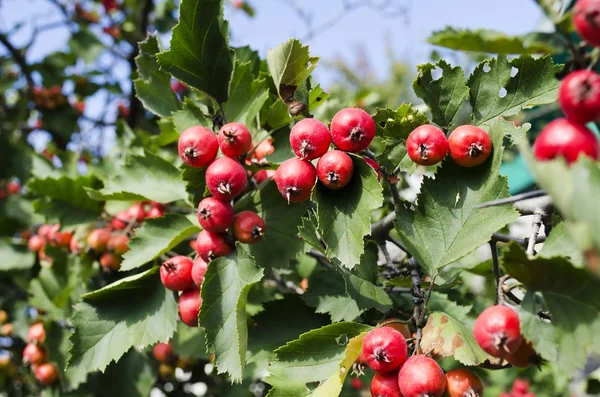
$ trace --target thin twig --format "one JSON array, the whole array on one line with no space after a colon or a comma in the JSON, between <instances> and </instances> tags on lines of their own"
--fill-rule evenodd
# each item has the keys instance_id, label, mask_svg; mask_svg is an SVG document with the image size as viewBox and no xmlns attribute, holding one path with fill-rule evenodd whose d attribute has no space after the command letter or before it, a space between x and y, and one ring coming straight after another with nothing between
<instances>
[{"instance_id":1,"label":"thin twig","mask_svg":"<svg viewBox=\"0 0 600 397\"><path fill-rule=\"evenodd\" d=\"M542 222L542 213L537 211L534 215L532 222L532 228L530 236L528 240L527 251L526 249L527 254L533 256L535 253L535 246L536 242Z\"/></svg>"},{"instance_id":2,"label":"thin twig","mask_svg":"<svg viewBox=\"0 0 600 397\"><path fill-rule=\"evenodd\" d=\"M511 204L515 202L543 196L547 195L544 190L538 190L536 191L528 192L501 199L488 202L480 204L475 207L477 209L507 204Z\"/></svg>"},{"instance_id":3,"label":"thin twig","mask_svg":"<svg viewBox=\"0 0 600 397\"><path fill-rule=\"evenodd\" d=\"M491 239L489 243L491 250L492 259L493 267L493 271L496 282L496 286L495 303L496 305L504 303L504 294L502 290L502 286L501 277L502 277L500 269L497 248L497 240Z\"/></svg>"},{"instance_id":4,"label":"thin twig","mask_svg":"<svg viewBox=\"0 0 600 397\"><path fill-rule=\"evenodd\" d=\"M387 240L389 241L396 246L401 250L407 254L407 255L411 256L411 255L406 247L399 241L392 236L390 235L388 235Z\"/></svg>"},{"instance_id":5,"label":"thin twig","mask_svg":"<svg viewBox=\"0 0 600 397\"><path fill-rule=\"evenodd\" d=\"M528 242L529 238L519 238L499 233L493 233L492 239L498 242L502 242L506 243L515 242L524 247L528 246ZM546 240L546 236L539 236L539 234L536 238L536 244L541 243L542 243Z\"/></svg>"},{"instance_id":6,"label":"thin twig","mask_svg":"<svg viewBox=\"0 0 600 397\"><path fill-rule=\"evenodd\" d=\"M421 275L420 266L414 258L411 258L408 264L411 275L413 289L413 302L414 306L413 313L413 320L417 330L415 345L415 351L417 355L420 350L421 328L421 324L423 309L424 299L421 287Z\"/></svg>"},{"instance_id":7,"label":"thin twig","mask_svg":"<svg viewBox=\"0 0 600 397\"><path fill-rule=\"evenodd\" d=\"M21 51L17 49L12 45L8 39L7 35L0 33L0 41L6 48L9 52L13 58L15 62L20 68L28 84L30 91L34 86L35 84L32 77L32 72L27 62L26 63L25 55L21 53Z\"/></svg>"}]
</instances>

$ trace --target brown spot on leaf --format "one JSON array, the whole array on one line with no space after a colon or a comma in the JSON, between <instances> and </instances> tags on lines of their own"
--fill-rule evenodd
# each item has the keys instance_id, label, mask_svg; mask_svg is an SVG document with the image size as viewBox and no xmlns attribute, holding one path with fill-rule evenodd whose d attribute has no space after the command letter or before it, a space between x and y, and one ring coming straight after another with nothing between
<instances>
[{"instance_id":1,"label":"brown spot on leaf","mask_svg":"<svg viewBox=\"0 0 600 397\"><path fill-rule=\"evenodd\" d=\"M443 324L444 324L448 322L448 317L444 315L444 317L443 315L440 321L442 325Z\"/></svg>"},{"instance_id":2,"label":"brown spot on leaf","mask_svg":"<svg viewBox=\"0 0 600 397\"><path fill-rule=\"evenodd\" d=\"M464 342L460 334L456 334L452 342L453 349L455 350L463 346L464 344Z\"/></svg>"}]
</instances>

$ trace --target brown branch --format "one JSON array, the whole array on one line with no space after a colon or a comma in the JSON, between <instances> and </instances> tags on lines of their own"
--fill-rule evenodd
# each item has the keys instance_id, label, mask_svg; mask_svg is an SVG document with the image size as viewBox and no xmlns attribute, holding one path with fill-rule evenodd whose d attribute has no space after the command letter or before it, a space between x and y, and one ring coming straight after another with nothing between
<instances>
[{"instance_id":1,"label":"brown branch","mask_svg":"<svg viewBox=\"0 0 600 397\"><path fill-rule=\"evenodd\" d=\"M30 91L35 85L32 76L32 72L29 66L26 61L25 56L21 51L15 48L10 42L7 35L0 33L0 42L4 45L11 55L15 62L20 68L29 86Z\"/></svg>"}]
</instances>

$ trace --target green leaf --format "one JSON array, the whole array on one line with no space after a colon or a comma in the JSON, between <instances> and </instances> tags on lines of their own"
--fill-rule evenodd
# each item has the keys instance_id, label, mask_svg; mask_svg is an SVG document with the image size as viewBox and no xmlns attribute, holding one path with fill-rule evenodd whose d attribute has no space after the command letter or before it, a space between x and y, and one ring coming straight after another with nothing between
<instances>
[{"instance_id":1,"label":"green leaf","mask_svg":"<svg viewBox=\"0 0 600 397\"><path fill-rule=\"evenodd\" d=\"M143 397L151 395L151 391L156 381L156 373L149 359L146 355L131 349L117 362L109 365L102 379L106 379L102 383L101 390L108 395L116 397Z\"/></svg>"},{"instance_id":2,"label":"green leaf","mask_svg":"<svg viewBox=\"0 0 600 397\"><path fill-rule=\"evenodd\" d=\"M136 95L146 109L159 116L164 117L169 117L173 111L176 111L178 107L178 100L171 88L171 79L169 74L161 70L157 62L156 54L163 50L160 40L156 34L149 34L144 41L139 42L139 54L135 59L137 70L139 77L134 80Z\"/></svg>"},{"instance_id":3,"label":"green leaf","mask_svg":"<svg viewBox=\"0 0 600 397\"><path fill-rule=\"evenodd\" d=\"M29 303L33 306L47 311L50 317L55 320L63 320L67 318L70 312L70 298L75 283L69 281L69 273L71 270L68 261L66 253L56 247L47 246L44 251L52 260L52 265L41 269L37 277L31 280L29 286L29 290L30 294Z\"/></svg>"},{"instance_id":4,"label":"green leaf","mask_svg":"<svg viewBox=\"0 0 600 397\"><path fill-rule=\"evenodd\" d=\"M480 209L474 208L478 204L508 196L507 178L498 175L503 153L502 143L505 133L518 134L519 129L506 120L494 120L488 130L493 143L493 154L483 165L473 168L462 168L450 160L445 160L434 178L425 178L414 211L401 205L397 209L396 230L401 241L429 275L437 274L438 270L450 263L458 260L489 241L492 234L517 218L517 213L511 206L499 206Z\"/></svg>"},{"instance_id":5,"label":"green leaf","mask_svg":"<svg viewBox=\"0 0 600 397\"><path fill-rule=\"evenodd\" d=\"M327 248L325 252L329 258L335 257L345 266L350 269L360 262L360 258L364 251L364 237L370 233L371 223L371 211L380 207L383 203L382 187L379 183L375 172L363 159L353 156L354 166L354 174L350 183L342 189L335 191L326 188L320 184L315 185L312 196L312 201L316 203L319 227L319 231Z\"/></svg>"},{"instance_id":6,"label":"green leaf","mask_svg":"<svg viewBox=\"0 0 600 397\"><path fill-rule=\"evenodd\" d=\"M289 39L288 41L272 49L267 52L267 61L269 69L278 92L284 101L287 99L282 95L283 86L292 86L294 91L303 83L306 81L316 66L320 57L310 57L308 46L303 46L299 40L295 39Z\"/></svg>"},{"instance_id":7,"label":"green leaf","mask_svg":"<svg viewBox=\"0 0 600 397\"><path fill-rule=\"evenodd\" d=\"M357 302L349 296L346 290L346 283L339 271L323 271L313 272L309 280L309 286L306 292L302 295L302 299L310 306L315 308L317 313L329 314L332 322L351 321L355 319L363 312L358 306Z\"/></svg>"},{"instance_id":8,"label":"green leaf","mask_svg":"<svg viewBox=\"0 0 600 397\"><path fill-rule=\"evenodd\" d=\"M166 214L165 216L153 219L147 219L142 226L136 229L135 237L129 242L129 250L123 256L124 260L119 270L126 271L140 267L165 253L175 247L191 235L200 231L200 228L191 223L184 215L178 214Z\"/></svg>"},{"instance_id":9,"label":"green leaf","mask_svg":"<svg viewBox=\"0 0 600 397\"><path fill-rule=\"evenodd\" d=\"M352 273L346 269L340 267L339 270L343 277L346 285L346 291L349 297L353 299L361 310L367 310L373 308L385 314L392 306L392 301L384 289L365 279L357 275Z\"/></svg>"},{"instance_id":10,"label":"green leaf","mask_svg":"<svg viewBox=\"0 0 600 397\"><path fill-rule=\"evenodd\" d=\"M26 246L14 245L5 240L0 240L0 258L3 258L0 262L0 271L5 272L16 270L29 270L35 263L35 254L28 250Z\"/></svg>"},{"instance_id":11,"label":"green leaf","mask_svg":"<svg viewBox=\"0 0 600 397\"><path fill-rule=\"evenodd\" d=\"M195 206L206 196L210 194L207 188L205 179L206 167L198 168L194 168L186 166L181 166L183 170L181 174L181 179L187 182L186 187L187 190L192 196Z\"/></svg>"},{"instance_id":12,"label":"green leaf","mask_svg":"<svg viewBox=\"0 0 600 397\"><path fill-rule=\"evenodd\" d=\"M172 292L163 287L158 275L159 267L154 267L146 272L122 279L118 282L83 296L84 300L75 306L75 313L72 319L75 330L70 339L73 345L70 351L69 366L73 371L88 373L98 370L104 371L111 361L117 361L133 347L142 347L170 339L176 329L177 315L177 305Z\"/></svg>"},{"instance_id":13,"label":"green leaf","mask_svg":"<svg viewBox=\"0 0 600 397\"><path fill-rule=\"evenodd\" d=\"M173 122L177 131L181 134L186 129L193 126L203 126L212 130L212 122L207 114L208 110L200 106L189 98L186 98L184 103L181 109L173 113Z\"/></svg>"},{"instance_id":14,"label":"green leaf","mask_svg":"<svg viewBox=\"0 0 600 397\"><path fill-rule=\"evenodd\" d=\"M289 204L281 197L274 182L270 180L256 191L240 200L235 207L236 211L251 210L259 214L265 222L265 235L259 242L248 246L249 253L262 268L287 268L290 260L294 258L304 250L304 242L297 235L297 230L302 221L302 217L307 209L302 203L293 203Z\"/></svg>"},{"instance_id":15,"label":"green leaf","mask_svg":"<svg viewBox=\"0 0 600 397\"><path fill-rule=\"evenodd\" d=\"M268 98L269 94L265 78L256 78L253 74L251 61L243 63L236 61L232 79L230 85L229 98L225 106L225 114L227 122L239 122L246 125L250 125L255 119L257 115Z\"/></svg>"},{"instance_id":16,"label":"green leaf","mask_svg":"<svg viewBox=\"0 0 600 397\"><path fill-rule=\"evenodd\" d=\"M309 97L309 108L311 112L327 100L330 96L330 94L324 91L320 86L320 84L318 84L310 90Z\"/></svg>"},{"instance_id":17,"label":"green leaf","mask_svg":"<svg viewBox=\"0 0 600 397\"><path fill-rule=\"evenodd\" d=\"M189 358L196 359L201 359L208 360L209 356L206 350L206 337L205 332L202 328L190 327L182 322L179 322L177 331L172 342L173 352L178 356L185 359Z\"/></svg>"},{"instance_id":18,"label":"green leaf","mask_svg":"<svg viewBox=\"0 0 600 397\"><path fill-rule=\"evenodd\" d=\"M581 251L577 245L573 240L573 235L569 233L566 223L562 222L552 228L552 231L543 244L542 250L538 253L542 257L549 258L561 256L567 258L570 262L578 267L584 267L584 259Z\"/></svg>"},{"instance_id":19,"label":"green leaf","mask_svg":"<svg viewBox=\"0 0 600 397\"><path fill-rule=\"evenodd\" d=\"M180 171L169 162L154 154L146 152L144 156L132 155L127 158L125 165L127 172L123 173L121 168L118 173L111 175L104 188L100 190L88 190L89 196L95 199L123 200L127 201L140 200L148 200L163 203L167 203L178 200L188 201L188 196L184 182L180 178Z\"/></svg>"},{"instance_id":20,"label":"green leaf","mask_svg":"<svg viewBox=\"0 0 600 397\"><path fill-rule=\"evenodd\" d=\"M317 230L318 228L318 223L315 212L311 210L309 210L306 217L302 217L302 224L298 228L298 232L300 237L308 244L314 248L322 252L324 251L324 247L321 242L320 237Z\"/></svg>"},{"instance_id":21,"label":"green leaf","mask_svg":"<svg viewBox=\"0 0 600 397\"><path fill-rule=\"evenodd\" d=\"M481 62L475 69L469 78L467 83L470 89L470 102L473 109L472 123L478 125L501 116L511 116L524 109L539 105L555 102L557 98L557 91L559 82L554 75L562 70L562 66L553 64L552 57L549 55L535 59L528 55L523 56L508 61L506 56L502 55L490 60Z\"/></svg>"},{"instance_id":22,"label":"green leaf","mask_svg":"<svg viewBox=\"0 0 600 397\"><path fill-rule=\"evenodd\" d=\"M180 21L174 28L170 44L170 49L157 55L161 68L188 85L202 91L211 96L220 103L227 102L229 86L233 69L233 53L228 44L229 33L228 24L223 18L223 0L182 0L179 11Z\"/></svg>"},{"instance_id":23,"label":"green leaf","mask_svg":"<svg viewBox=\"0 0 600 397\"><path fill-rule=\"evenodd\" d=\"M297 397L312 395L317 396L333 396L337 394L324 394L330 386L334 388L350 370L351 365L358 357L360 353L359 347L362 341L351 342L352 339L373 328L367 325L354 323L337 323L313 330L302 335L297 339L276 350L277 360L272 363L265 381L274 386L267 396L272 397L292 396ZM306 385L313 382L320 382L337 375L342 377L335 381L326 382L321 386L328 385L323 389L316 388L313 395Z\"/></svg>"},{"instance_id":24,"label":"green leaf","mask_svg":"<svg viewBox=\"0 0 600 397\"><path fill-rule=\"evenodd\" d=\"M568 48L568 44L564 38L558 33L545 33L539 32L531 33L520 36L513 36L497 31L486 29L469 30L467 29L455 29L448 26L445 30L433 32L427 41L432 44L456 50L502 54L535 54L558 53L565 52Z\"/></svg>"},{"instance_id":25,"label":"green leaf","mask_svg":"<svg viewBox=\"0 0 600 397\"><path fill-rule=\"evenodd\" d=\"M85 63L91 63L97 60L98 57L105 48L104 44L88 29L84 28L71 35L68 44L74 54L79 58L83 59Z\"/></svg>"},{"instance_id":26,"label":"green leaf","mask_svg":"<svg viewBox=\"0 0 600 397\"><path fill-rule=\"evenodd\" d=\"M215 352L215 362L218 373L227 372L233 381L241 382L246 362L247 341L248 337L246 306L248 292L253 285L261 280L263 276L263 270L258 268L252 259L239 243L235 252L226 257L217 258L209 264L202 287L201 293L203 302L199 316L201 326L206 330L207 344L209 351Z\"/></svg>"},{"instance_id":27,"label":"green leaf","mask_svg":"<svg viewBox=\"0 0 600 397\"><path fill-rule=\"evenodd\" d=\"M459 66L453 67L444 60L441 60L434 65L429 63L417 66L418 74L416 79L413 83L413 88L416 95L423 100L430 109L432 114L433 121L437 124L443 127L450 127L453 119L463 102L469 94L469 87L466 86L466 80L463 69ZM438 67L441 71L443 75L436 80L432 73Z\"/></svg>"}]
</instances>

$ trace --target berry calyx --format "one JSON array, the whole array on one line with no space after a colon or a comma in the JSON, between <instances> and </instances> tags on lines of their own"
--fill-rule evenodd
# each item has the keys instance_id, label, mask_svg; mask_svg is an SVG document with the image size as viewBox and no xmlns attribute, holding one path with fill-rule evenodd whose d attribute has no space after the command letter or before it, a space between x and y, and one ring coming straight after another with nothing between
<instances>
[{"instance_id":1,"label":"berry calyx","mask_svg":"<svg viewBox=\"0 0 600 397\"><path fill-rule=\"evenodd\" d=\"M191 259L185 256L176 256L166 261L161 265L160 274L161 281L166 288L173 291L183 291L188 290L194 287L194 282L192 276L193 263Z\"/></svg>"},{"instance_id":2,"label":"berry calyx","mask_svg":"<svg viewBox=\"0 0 600 397\"><path fill-rule=\"evenodd\" d=\"M411 132L406 141L407 152L412 161L418 164L427 166L436 164L442 160L446 155L449 149L448 141L443 131L435 126L431 125L421 125Z\"/></svg>"},{"instance_id":3,"label":"berry calyx","mask_svg":"<svg viewBox=\"0 0 600 397\"><path fill-rule=\"evenodd\" d=\"M223 232L227 230L233 221L234 217L234 210L232 206L229 202L210 197L205 198L199 203L197 213L199 223L202 228L211 232Z\"/></svg>"},{"instance_id":4,"label":"berry calyx","mask_svg":"<svg viewBox=\"0 0 600 397\"><path fill-rule=\"evenodd\" d=\"M185 130L180 136L178 142L178 149L179 155L184 162L191 167L198 168L208 165L216 158L219 147L217 138L213 132L206 128L201 126L194 126Z\"/></svg>"},{"instance_id":5,"label":"berry calyx","mask_svg":"<svg viewBox=\"0 0 600 397\"><path fill-rule=\"evenodd\" d=\"M590 44L596 46L600 46L600 4L595 0L578 0L575 5L573 11L573 21L575 28L581 37Z\"/></svg>"},{"instance_id":6,"label":"berry calyx","mask_svg":"<svg viewBox=\"0 0 600 397\"><path fill-rule=\"evenodd\" d=\"M48 386L53 384L57 381L59 374L56 366L50 363L47 363L40 365L35 369L34 374L35 378L43 385Z\"/></svg>"},{"instance_id":7,"label":"berry calyx","mask_svg":"<svg viewBox=\"0 0 600 397\"><path fill-rule=\"evenodd\" d=\"M128 244L130 240L128 236L124 234L116 234L112 235L107 244L108 250L113 252L118 255L122 255L129 250Z\"/></svg>"},{"instance_id":8,"label":"berry calyx","mask_svg":"<svg viewBox=\"0 0 600 397\"><path fill-rule=\"evenodd\" d=\"M480 378L473 372L463 369L456 369L449 371L446 375L446 393L445 397L482 397L483 395L484 388Z\"/></svg>"},{"instance_id":9,"label":"berry calyx","mask_svg":"<svg viewBox=\"0 0 600 397\"><path fill-rule=\"evenodd\" d=\"M252 137L247 127L240 123L227 123L219 130L217 138L219 147L225 156L234 157L241 156L247 153L251 146L252 142Z\"/></svg>"},{"instance_id":10,"label":"berry calyx","mask_svg":"<svg viewBox=\"0 0 600 397\"><path fill-rule=\"evenodd\" d=\"M506 306L498 305L487 308L479 315L475 323L474 330L474 337L481 348L493 357L504 358L515 353L522 342L522 337L520 331L520 323L518 315L514 310Z\"/></svg>"},{"instance_id":11,"label":"berry calyx","mask_svg":"<svg viewBox=\"0 0 600 397\"><path fill-rule=\"evenodd\" d=\"M327 152L331 143L331 136L327 127L321 122L313 118L306 118L295 124L291 130L289 137L290 144L295 154L301 159L310 160L318 158Z\"/></svg>"},{"instance_id":12,"label":"berry calyx","mask_svg":"<svg viewBox=\"0 0 600 397\"><path fill-rule=\"evenodd\" d=\"M358 152L367 148L375 136L376 130L376 126L372 117L366 112L361 109L355 108L347 108L338 112L333 118L330 126L332 139L335 146L342 150L352 152Z\"/></svg>"},{"instance_id":13,"label":"berry calyx","mask_svg":"<svg viewBox=\"0 0 600 397\"><path fill-rule=\"evenodd\" d=\"M587 156L597 161L600 156L600 150L598 140L592 131L583 125L564 118L560 118L548 123L536 139L533 146L533 155L539 160L550 160L559 157L563 157L569 165L574 162L581 156Z\"/></svg>"},{"instance_id":14,"label":"berry calyx","mask_svg":"<svg viewBox=\"0 0 600 397\"><path fill-rule=\"evenodd\" d=\"M172 346L168 343L157 343L153 348L153 355L157 361L165 363L172 361L174 357L172 353Z\"/></svg>"},{"instance_id":15,"label":"berry calyx","mask_svg":"<svg viewBox=\"0 0 600 397\"><path fill-rule=\"evenodd\" d=\"M195 285L199 288L201 287L208 265L201 257L197 257L193 262L192 273L192 278Z\"/></svg>"},{"instance_id":16,"label":"berry calyx","mask_svg":"<svg viewBox=\"0 0 600 397\"><path fill-rule=\"evenodd\" d=\"M38 365L44 363L47 359L47 351L42 345L38 344L29 343L25 347L23 351L23 363L33 365Z\"/></svg>"},{"instance_id":17,"label":"berry calyx","mask_svg":"<svg viewBox=\"0 0 600 397\"><path fill-rule=\"evenodd\" d=\"M362 348L362 354L368 366L375 371L379 373L387 373L399 367L406 360L407 354L407 342L403 335L398 331L390 327L380 327L373 330L366 335L363 341Z\"/></svg>"},{"instance_id":18,"label":"berry calyx","mask_svg":"<svg viewBox=\"0 0 600 397\"><path fill-rule=\"evenodd\" d=\"M28 330L27 335L27 341L30 343L44 343L46 339L46 333L44 327L42 323L36 323L31 326Z\"/></svg>"},{"instance_id":19,"label":"berry calyx","mask_svg":"<svg viewBox=\"0 0 600 397\"><path fill-rule=\"evenodd\" d=\"M377 162L368 157L363 157L364 160L377 174L378 181L380 181L381 175L381 168Z\"/></svg>"},{"instance_id":20,"label":"berry calyx","mask_svg":"<svg viewBox=\"0 0 600 397\"><path fill-rule=\"evenodd\" d=\"M294 202L300 202L309 198L317 178L317 173L315 167L308 161L296 158L292 158L283 162L279 167L274 177L274 179L281 194L289 203Z\"/></svg>"},{"instance_id":21,"label":"berry calyx","mask_svg":"<svg viewBox=\"0 0 600 397\"><path fill-rule=\"evenodd\" d=\"M492 142L486 131L478 127L470 125L463 125L455 129L450 135L448 139L449 149L451 156L456 163L463 167L475 167L484 163L490 155L492 151Z\"/></svg>"},{"instance_id":22,"label":"berry calyx","mask_svg":"<svg viewBox=\"0 0 600 397\"><path fill-rule=\"evenodd\" d=\"M244 211L235 215L232 225L232 234L236 240L246 244L255 244L261 240L265 232L265 222L258 214L252 211Z\"/></svg>"},{"instance_id":23,"label":"berry calyx","mask_svg":"<svg viewBox=\"0 0 600 397\"><path fill-rule=\"evenodd\" d=\"M532 365L539 366L541 365L542 361L541 357L537 354L533 348L533 343L523 340L523 341L517 350L511 355L504 358L507 362L516 367L526 368Z\"/></svg>"},{"instance_id":24,"label":"berry calyx","mask_svg":"<svg viewBox=\"0 0 600 397\"><path fill-rule=\"evenodd\" d=\"M105 252L100 258L99 262L102 269L106 272L116 271L120 269L121 261L122 263L122 259L119 255L113 254L115 253Z\"/></svg>"},{"instance_id":25,"label":"berry calyx","mask_svg":"<svg viewBox=\"0 0 600 397\"><path fill-rule=\"evenodd\" d=\"M567 117L573 121L580 123L585 123L596 120L600 117L600 77L596 72L589 70L579 70L571 73L562 80L559 91L559 103L561 108Z\"/></svg>"},{"instance_id":26,"label":"berry calyx","mask_svg":"<svg viewBox=\"0 0 600 397\"><path fill-rule=\"evenodd\" d=\"M243 191L246 186L247 179L247 175L243 166L235 160L229 157L221 157L210 164L206 171L205 177L207 186L213 196L221 200L231 200L238 196Z\"/></svg>"},{"instance_id":27,"label":"berry calyx","mask_svg":"<svg viewBox=\"0 0 600 397\"><path fill-rule=\"evenodd\" d=\"M182 321L187 325L191 327L198 327L199 323L198 318L199 311L202 304L202 299L200 296L200 289L192 289L182 293L179 298L178 303L178 309L179 315Z\"/></svg>"},{"instance_id":28,"label":"berry calyx","mask_svg":"<svg viewBox=\"0 0 600 397\"><path fill-rule=\"evenodd\" d=\"M317 175L321 183L329 189L336 190L343 188L351 181L354 170L354 164L352 158L342 151L336 150L325 153L319 160L316 167Z\"/></svg>"},{"instance_id":29,"label":"berry calyx","mask_svg":"<svg viewBox=\"0 0 600 397\"><path fill-rule=\"evenodd\" d=\"M42 237L38 235L34 235L29 238L28 243L28 249L34 252L39 252L46 244L46 240Z\"/></svg>"},{"instance_id":30,"label":"berry calyx","mask_svg":"<svg viewBox=\"0 0 600 397\"><path fill-rule=\"evenodd\" d=\"M214 233L204 230L199 233L196 242L196 249L201 258L207 263L218 257L225 256L233 252L233 246L230 242L230 239L228 235L224 233Z\"/></svg>"},{"instance_id":31,"label":"berry calyx","mask_svg":"<svg viewBox=\"0 0 600 397\"><path fill-rule=\"evenodd\" d=\"M106 250L108 242L111 237L111 232L109 229L102 228L96 229L91 232L88 236L87 240L87 244L89 247L97 252L102 252Z\"/></svg>"},{"instance_id":32,"label":"berry calyx","mask_svg":"<svg viewBox=\"0 0 600 397\"><path fill-rule=\"evenodd\" d=\"M371 381L370 387L371 397L396 397L401 396L398 381L398 371L393 371L386 373L376 373L373 377Z\"/></svg>"},{"instance_id":33,"label":"berry calyx","mask_svg":"<svg viewBox=\"0 0 600 397\"><path fill-rule=\"evenodd\" d=\"M419 354L409 357L400 369L398 376L398 382L402 397L441 397L446 389L446 378L443 371L434 359Z\"/></svg>"}]
</instances>

